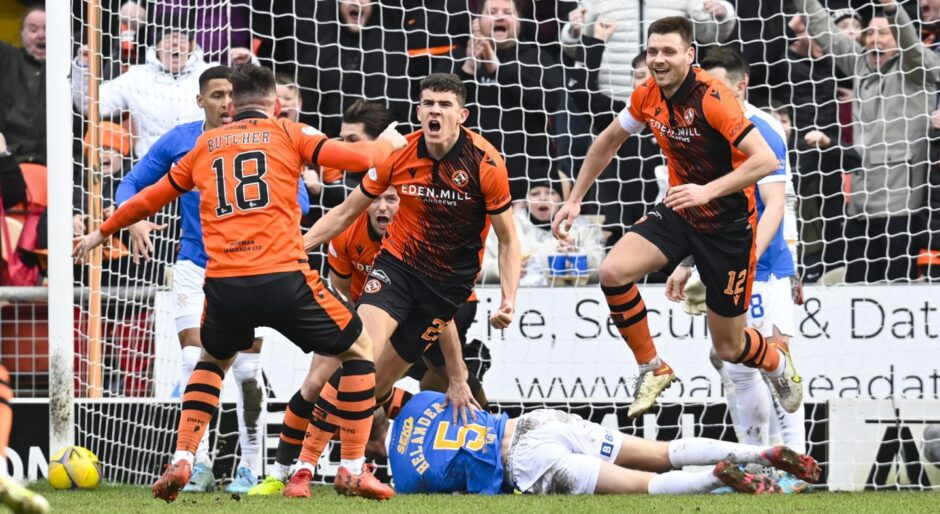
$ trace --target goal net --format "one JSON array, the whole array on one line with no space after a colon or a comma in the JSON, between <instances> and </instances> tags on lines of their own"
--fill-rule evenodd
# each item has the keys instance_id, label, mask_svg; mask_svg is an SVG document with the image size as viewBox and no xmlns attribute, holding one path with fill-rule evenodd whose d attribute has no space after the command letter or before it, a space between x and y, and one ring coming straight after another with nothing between
<instances>
[{"instance_id":1,"label":"goal net","mask_svg":"<svg viewBox=\"0 0 940 514\"><path fill-rule=\"evenodd\" d=\"M666 440L685 435L736 439L723 388L708 358L710 343L704 317L692 317L664 298L661 273L641 286L657 348L680 378L653 411L635 420L626 417L638 368L613 325L597 282L597 266L608 248L666 193L666 163L649 132L625 143L585 199L578 234L579 257L558 260L538 204L538 187L566 196L592 142L625 105L641 67L631 64L646 42L645 28L657 15L684 14L694 18L697 57L723 45L741 49L750 65L749 101L785 122L796 213L783 222L805 284L803 305L795 308L791 348L805 387L806 449L825 465L827 483L836 489L928 487L940 480L938 469L923 458L923 428L940 420L936 350L938 307L927 282L938 274L940 257L931 250L934 112L937 72L928 11L889 34L900 39L902 70L886 66L859 79L855 76L875 54L848 42L844 25L867 25L875 12L869 2L832 1L823 6L833 25L796 13L815 8L816 1L764 0L743 2L565 1L438 0L279 2L152 0L136 11L116 0L101 0L99 20L89 19L85 3L74 3L72 43L77 57L96 23L103 37L90 56L101 61L100 69L78 65L71 78L78 87L74 120L75 214L90 225L107 215L122 177L168 126L199 118L196 83L181 97L166 96L164 84L184 80L190 65L168 73L172 59L230 63L231 49L242 48L297 87L299 118L336 138L357 130L356 122L344 124L343 112L358 98L384 103L402 126L416 128L415 109L419 80L434 70L457 73L468 87L468 127L481 132L505 154L527 261L513 326L501 332L488 328L486 318L500 303L497 276L485 273L479 303L467 357L480 370L491 405L512 415L542 407L559 408L642 438ZM126 230L113 239L100 258L76 270L75 378L77 441L101 457L108 481L147 484L158 475L174 449L180 392L180 359L170 290L179 238L179 212L171 205L151 221L168 227L152 233L154 252L147 262L134 263ZM273 461L282 411L305 375L310 360L277 333L265 339L262 358L267 391L265 458ZM228 376L210 439L217 478L230 477L239 454L234 385ZM313 208L307 226L332 206L331 193L356 184L353 176L308 178ZM195 47L156 45L169 30L180 30ZM40 344L15 344L17 363L41 357ZM330 480L335 453L320 462L321 477ZM4 334L4 363L12 345ZM96 104L99 121L87 108Z\"/></svg>"}]
</instances>

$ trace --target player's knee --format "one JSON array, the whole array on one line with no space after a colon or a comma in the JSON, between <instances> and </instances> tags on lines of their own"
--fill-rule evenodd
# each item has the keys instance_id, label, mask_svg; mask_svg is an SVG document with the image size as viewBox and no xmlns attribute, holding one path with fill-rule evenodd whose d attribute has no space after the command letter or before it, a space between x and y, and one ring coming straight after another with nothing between
<instances>
[{"instance_id":1,"label":"player's knee","mask_svg":"<svg viewBox=\"0 0 940 514\"><path fill-rule=\"evenodd\" d=\"M181 347L201 347L200 331L197 329L187 329L178 333L178 337L180 342Z\"/></svg>"},{"instance_id":2,"label":"player's knee","mask_svg":"<svg viewBox=\"0 0 940 514\"><path fill-rule=\"evenodd\" d=\"M373 343L366 330L363 329L359 336L358 336L347 350L336 356L344 361L358 359L374 361L373 350Z\"/></svg>"},{"instance_id":3,"label":"player's knee","mask_svg":"<svg viewBox=\"0 0 940 514\"><path fill-rule=\"evenodd\" d=\"M599 277L601 285L610 286L617 286L635 282L637 278L632 275L615 262L610 259L605 259L601 264L599 271Z\"/></svg>"},{"instance_id":4,"label":"player's knee","mask_svg":"<svg viewBox=\"0 0 940 514\"><path fill-rule=\"evenodd\" d=\"M722 361L734 363L740 355L742 350L741 346L741 342L730 338L720 338L715 337L713 340L714 348L717 355Z\"/></svg>"}]
</instances>

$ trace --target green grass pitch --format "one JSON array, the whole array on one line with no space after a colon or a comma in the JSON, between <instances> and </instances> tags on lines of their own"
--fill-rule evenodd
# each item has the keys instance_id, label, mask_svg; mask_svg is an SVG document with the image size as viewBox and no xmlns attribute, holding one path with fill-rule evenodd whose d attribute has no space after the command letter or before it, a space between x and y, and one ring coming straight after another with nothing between
<instances>
[{"instance_id":1,"label":"green grass pitch","mask_svg":"<svg viewBox=\"0 0 940 514\"><path fill-rule=\"evenodd\" d=\"M432 496L417 495L397 497L385 503L338 496L329 487L316 487L310 499L289 499L281 497L238 497L225 493L183 495L172 505L152 498L149 488L129 486L104 486L92 491L56 491L41 483L33 488L49 500L55 513L126 513L130 514L163 512L276 514L297 512L394 513L453 513L526 512L576 514L581 513L600 514L604 513L657 512L665 513L796 512L823 514L842 512L857 514L872 512L916 513L940 511L940 492L913 492L817 493L793 496L700 495L677 497L632 495L628 496L554 496L508 495L497 497L440 495Z\"/></svg>"}]
</instances>

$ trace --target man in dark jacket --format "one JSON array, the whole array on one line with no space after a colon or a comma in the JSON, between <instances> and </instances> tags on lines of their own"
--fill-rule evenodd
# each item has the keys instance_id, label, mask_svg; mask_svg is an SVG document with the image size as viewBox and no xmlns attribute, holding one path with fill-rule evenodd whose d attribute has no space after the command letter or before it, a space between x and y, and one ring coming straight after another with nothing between
<instances>
[{"instance_id":1,"label":"man in dark jacket","mask_svg":"<svg viewBox=\"0 0 940 514\"><path fill-rule=\"evenodd\" d=\"M510 186L514 200L525 198L528 187L526 176L545 176L553 165L549 123L550 115L562 108L562 82L560 68L550 56L533 44L521 41L522 24L514 0L488 0L481 5L481 17L473 23L472 36L465 48L459 48L454 51L452 61L439 63L437 71L456 73L465 83L468 92L467 104L475 104L465 125L480 130L484 137L504 154L510 178Z\"/></svg>"},{"instance_id":2,"label":"man in dark jacket","mask_svg":"<svg viewBox=\"0 0 940 514\"><path fill-rule=\"evenodd\" d=\"M316 44L307 46L300 58L297 77L306 111L313 114L314 119L306 120L332 138L339 135L343 112L357 99L363 98L367 100L388 99L389 109L401 122L409 121L413 103L410 97L409 82L406 72L408 60L404 35L401 30L391 31L383 29L379 11L383 6L369 0L358 2L337 2L334 21L321 23L316 26Z\"/></svg>"},{"instance_id":3,"label":"man in dark jacket","mask_svg":"<svg viewBox=\"0 0 940 514\"><path fill-rule=\"evenodd\" d=\"M34 7L29 9L23 18L21 31L22 49L0 42L0 91L4 91L0 98L0 130L5 136L10 150L19 162L46 163L46 117L45 86L46 32L45 34L46 15L43 7Z\"/></svg>"}]
</instances>

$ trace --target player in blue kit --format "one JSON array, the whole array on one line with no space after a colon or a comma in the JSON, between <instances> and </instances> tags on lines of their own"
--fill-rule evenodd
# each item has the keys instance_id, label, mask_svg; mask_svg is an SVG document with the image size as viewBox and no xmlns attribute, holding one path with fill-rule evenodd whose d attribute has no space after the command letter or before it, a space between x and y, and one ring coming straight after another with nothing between
<instances>
[{"instance_id":1,"label":"player in blue kit","mask_svg":"<svg viewBox=\"0 0 940 514\"><path fill-rule=\"evenodd\" d=\"M478 410L470 423L458 424L454 407L446 404L444 394L425 391L412 396L405 394L387 440L387 450L396 493L443 493L496 494L515 491L542 494L613 494L622 493L685 494L706 493L725 484L741 492L760 494L780 491L772 477L744 472L737 464L754 463L785 470L808 481L819 480L819 468L815 460L784 447L758 447L703 438L684 438L669 442L647 440L617 432L559 410L539 409L515 418ZM716 465L711 470L699 472L676 471L686 465ZM375 437L385 437L386 433L373 433Z\"/></svg>"},{"instance_id":2,"label":"player in blue kit","mask_svg":"<svg viewBox=\"0 0 940 514\"><path fill-rule=\"evenodd\" d=\"M747 324L789 353L789 338L795 334L793 316L794 302L791 289L791 277L795 276L793 257L783 236L786 219L795 222L795 216L788 216L786 198L792 191L791 171L787 159L786 135L780 123L771 115L745 101L749 77L747 63L741 54L731 49L715 49L701 61L702 68L712 76L722 81L734 94L748 117L774 152L779 162L778 169L756 183L758 222L755 246L758 259ZM799 453L805 451L805 425L802 405L791 414L783 410L760 374L740 364L726 363L712 357L712 362L718 370L727 391L728 403L738 438L742 443L760 446L781 442ZM682 299L695 302L695 298L682 298L675 293L681 291L691 272L691 267L681 266L672 274L666 296L675 301ZM800 492L808 488L807 484L785 476L780 481L785 492Z\"/></svg>"},{"instance_id":3,"label":"player in blue kit","mask_svg":"<svg viewBox=\"0 0 940 514\"><path fill-rule=\"evenodd\" d=\"M231 102L232 86L229 81L230 67L216 65L202 73L199 79L200 92L195 99L205 114L205 120L179 125L161 137L123 179L116 193L116 203L122 204L143 189L159 181L185 155L191 150L202 133L233 121L228 109ZM195 189L180 196L180 211L182 230L179 252L173 273L174 315L181 348L182 373L180 383L186 385L202 351L199 330L205 299L202 287L208 258L204 247L199 209L200 197ZM237 414L242 455L234 480L225 488L230 493L244 493L256 483L261 471L263 428L261 417L266 397L260 366L261 332L256 331L255 345L248 351L240 353L231 367L238 387ZM191 479L184 492L211 492L215 487L207 434L201 439ZM164 228L144 219L130 227L132 256L136 260L149 257L153 250L149 232ZM303 183L298 183L298 201L303 215L309 211L309 198Z\"/></svg>"}]
</instances>

